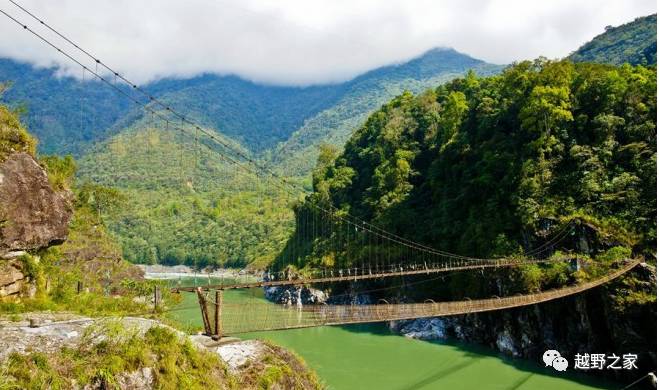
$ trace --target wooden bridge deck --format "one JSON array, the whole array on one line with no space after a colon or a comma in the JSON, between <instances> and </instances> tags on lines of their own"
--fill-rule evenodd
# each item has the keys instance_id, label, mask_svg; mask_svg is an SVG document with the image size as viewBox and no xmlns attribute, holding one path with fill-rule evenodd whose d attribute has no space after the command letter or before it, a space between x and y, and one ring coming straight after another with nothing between
<instances>
[{"instance_id":1,"label":"wooden bridge deck","mask_svg":"<svg viewBox=\"0 0 659 390\"><path fill-rule=\"evenodd\" d=\"M235 334L262 331L314 327L318 326L378 322L463 314L499 310L536 304L576 294L602 285L624 274L639 264L640 260L632 260L617 270L599 279L568 287L531 294L499 298L443 302L433 302L400 304L352 305L310 305L299 307L264 303L249 310L245 304L224 304L222 311L222 330L224 334Z\"/></svg>"}]
</instances>

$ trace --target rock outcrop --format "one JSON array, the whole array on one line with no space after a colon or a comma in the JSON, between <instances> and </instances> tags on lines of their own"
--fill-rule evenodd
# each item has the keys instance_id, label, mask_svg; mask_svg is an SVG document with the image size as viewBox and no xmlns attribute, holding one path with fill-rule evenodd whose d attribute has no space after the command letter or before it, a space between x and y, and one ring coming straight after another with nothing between
<instances>
[{"instance_id":1,"label":"rock outcrop","mask_svg":"<svg viewBox=\"0 0 659 390\"><path fill-rule=\"evenodd\" d=\"M50 183L46 172L29 153L11 153L0 165L0 298L17 295L30 290L28 285L31 281L24 267L24 263L18 258L28 251L33 251L63 242L67 237L69 224L72 214L71 196L68 191L55 192Z\"/></svg>"},{"instance_id":2,"label":"rock outcrop","mask_svg":"<svg viewBox=\"0 0 659 390\"><path fill-rule=\"evenodd\" d=\"M275 286L264 288L265 298L275 303L297 305L299 301L302 304L312 304L325 303L328 298L326 293L320 290L302 286Z\"/></svg>"},{"instance_id":3,"label":"rock outcrop","mask_svg":"<svg viewBox=\"0 0 659 390\"><path fill-rule=\"evenodd\" d=\"M4 255L8 252L22 250L34 250L63 242L67 238L68 226L72 213L68 192L56 192L50 185L47 174L43 168L28 153L13 153L0 166L0 254Z\"/></svg>"},{"instance_id":4,"label":"rock outcrop","mask_svg":"<svg viewBox=\"0 0 659 390\"><path fill-rule=\"evenodd\" d=\"M218 355L223 362L221 367L213 366L199 367L198 370L215 369L225 374L214 383L207 383L205 388L276 389L321 389L315 374L297 357L281 347L259 340L224 339L219 343L209 337L201 335L190 336L155 320L135 317L109 318L90 318L72 314L44 313L25 313L18 318L0 317L0 368L12 353L23 355L38 353L47 359L58 355L64 348L81 353L101 343L117 343L128 342L143 338L152 328L164 328L177 337L168 344L188 342L199 353L211 352ZM163 388L163 383L156 383L161 373L156 363L160 357L153 354L153 358L144 361L133 370L113 373L115 386L122 389L146 389ZM110 389L102 376L87 378L87 383L79 383L79 378L69 373L62 376L65 388L82 389ZM111 357L119 361L133 357L116 353L123 350L109 348L108 353L115 354ZM61 356L54 359L60 363ZM100 349L97 353L107 353ZM183 361L187 357L179 356Z\"/></svg>"},{"instance_id":5,"label":"rock outcrop","mask_svg":"<svg viewBox=\"0 0 659 390\"><path fill-rule=\"evenodd\" d=\"M28 278L23 271L23 265L20 261L11 259L7 260L0 260L0 298L7 296L20 294L25 286Z\"/></svg>"}]
</instances>

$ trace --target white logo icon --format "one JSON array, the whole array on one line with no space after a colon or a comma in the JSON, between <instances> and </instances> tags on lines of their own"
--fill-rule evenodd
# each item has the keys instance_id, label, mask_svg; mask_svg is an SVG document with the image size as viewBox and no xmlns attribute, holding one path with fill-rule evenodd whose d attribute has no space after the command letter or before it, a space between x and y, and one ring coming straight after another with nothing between
<instances>
[{"instance_id":1,"label":"white logo icon","mask_svg":"<svg viewBox=\"0 0 659 390\"><path fill-rule=\"evenodd\" d=\"M569 365L567 359L563 358L559 352L555 350L546 350L543 355L543 360L546 366L552 366L555 370L560 371L565 371Z\"/></svg>"},{"instance_id":2,"label":"white logo icon","mask_svg":"<svg viewBox=\"0 0 659 390\"><path fill-rule=\"evenodd\" d=\"M560 371L566 371L566 370L568 366L568 360L563 357L559 356L553 360L552 365L553 366L555 370Z\"/></svg>"}]
</instances>

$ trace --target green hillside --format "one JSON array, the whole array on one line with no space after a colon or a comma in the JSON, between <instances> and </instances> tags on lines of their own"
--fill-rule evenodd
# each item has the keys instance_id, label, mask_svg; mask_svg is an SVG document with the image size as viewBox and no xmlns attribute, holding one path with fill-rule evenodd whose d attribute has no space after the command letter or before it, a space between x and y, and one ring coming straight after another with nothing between
<instances>
[{"instance_id":1,"label":"green hillside","mask_svg":"<svg viewBox=\"0 0 659 390\"><path fill-rule=\"evenodd\" d=\"M531 239L539 231L575 218L585 221L599 231L604 240L652 256L656 243L656 68L623 66L617 68L605 65L538 60L522 62L507 69L500 75L480 78L472 74L416 96L409 93L402 94L371 115L353 136L339 155L325 154L314 172L314 192L306 200L326 209L332 206L398 234L444 250L471 256L494 256L513 255L538 244ZM332 237L315 236L310 246L309 257L297 259L298 267L335 257L346 263L346 257L326 252L337 248L322 243ZM393 261L415 261L407 256ZM601 248L594 247L589 254L596 255ZM300 207L301 212L314 208ZM355 264L338 264L344 268Z\"/></svg>"},{"instance_id":2,"label":"green hillside","mask_svg":"<svg viewBox=\"0 0 659 390\"><path fill-rule=\"evenodd\" d=\"M346 91L347 86L343 84L303 87L294 87L261 85L232 76L206 75L184 80L162 80L147 86L148 90L159 97L163 101L207 127L213 128L243 145L247 149L256 153L272 148L278 143L284 141L310 117L320 111L332 106Z\"/></svg>"},{"instance_id":3,"label":"green hillside","mask_svg":"<svg viewBox=\"0 0 659 390\"><path fill-rule=\"evenodd\" d=\"M291 198L280 191L273 191L272 185L239 172L206 146L196 151L194 139L187 135L181 136L154 126L150 117L135 112L120 121L128 127L86 152L80 161L79 179L118 188L126 194L125 208L108 214L108 225L123 245L125 258L136 262L203 265L212 264L243 266L249 263L261 266L274 258L292 230ZM257 86L235 78L204 76L186 81L164 80L148 88L174 107L184 107L183 112L222 134L227 142L256 158L281 154L303 163L286 171L285 176L296 176L310 168L320 142L332 141L340 146L367 113L393 95L407 89L415 90L459 76L469 67L488 70L497 68L450 50L436 50L408 63L376 70L340 86L293 88ZM307 119L306 124L313 123L318 133L302 139L305 150L286 150L282 148L270 155L274 141L288 138L301 117L321 111L336 114L336 126ZM328 109L323 109L341 95L337 104ZM181 153L184 157L182 170L180 159Z\"/></svg>"},{"instance_id":4,"label":"green hillside","mask_svg":"<svg viewBox=\"0 0 659 390\"><path fill-rule=\"evenodd\" d=\"M616 27L608 26L605 32L597 36L569 56L570 59L576 62L589 62L604 63L616 65L622 65L623 63L652 65L657 63L657 14L640 17L629 23Z\"/></svg>"},{"instance_id":5,"label":"green hillside","mask_svg":"<svg viewBox=\"0 0 659 390\"><path fill-rule=\"evenodd\" d=\"M125 258L133 262L195 265L201 267L208 265L243 266L250 262L264 265L281 249L292 228L289 199L274 188L265 180L248 174L223 160L211 142L195 142L194 135L165 129L150 127L148 123L139 122L132 127L100 144L80 160L79 180L115 187L121 191L125 200L120 207L112 210L102 210L106 217L108 226L122 245Z\"/></svg>"}]
</instances>

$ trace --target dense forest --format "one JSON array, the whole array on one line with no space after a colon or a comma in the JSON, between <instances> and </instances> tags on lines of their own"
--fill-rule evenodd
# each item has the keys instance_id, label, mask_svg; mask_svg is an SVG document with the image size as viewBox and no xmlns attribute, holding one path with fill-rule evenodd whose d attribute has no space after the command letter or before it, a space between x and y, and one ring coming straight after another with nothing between
<instances>
[{"instance_id":1,"label":"dense forest","mask_svg":"<svg viewBox=\"0 0 659 390\"><path fill-rule=\"evenodd\" d=\"M542 59L514 64L499 75L482 78L472 73L417 96L407 93L400 95L371 116L355 133L340 154L331 148L325 148L314 172L314 191L297 210L298 215L311 212L315 205L358 217L398 234L432 246L464 255L481 256L512 256L528 250L534 236L548 224L555 226L571 221L589 224L612 247L621 255L628 256L631 251L653 258L656 241L656 68L551 61ZM327 254L326 236L315 235L310 240L306 259L297 259L298 268L321 263ZM598 256L603 248L592 248L585 255Z\"/></svg>"},{"instance_id":2,"label":"dense forest","mask_svg":"<svg viewBox=\"0 0 659 390\"><path fill-rule=\"evenodd\" d=\"M626 63L635 64L652 65L657 63L657 14L638 18L633 21L617 27L608 26L605 32L582 46L577 50L568 57L575 62L593 62L620 65Z\"/></svg>"},{"instance_id":3,"label":"dense forest","mask_svg":"<svg viewBox=\"0 0 659 390\"><path fill-rule=\"evenodd\" d=\"M265 178L257 176L230 163L225 151L219 150L218 145L200 137L189 129L182 131L158 122L140 121L135 126L98 145L80 161L79 181L113 187L119 190L122 200L119 204L99 207L99 213L104 215L108 226L122 245L124 257L132 262L152 264L185 264L199 268L223 266L243 267L249 263L262 267L276 255L292 230L292 214L289 197ZM241 149L234 143L233 148Z\"/></svg>"}]
</instances>

